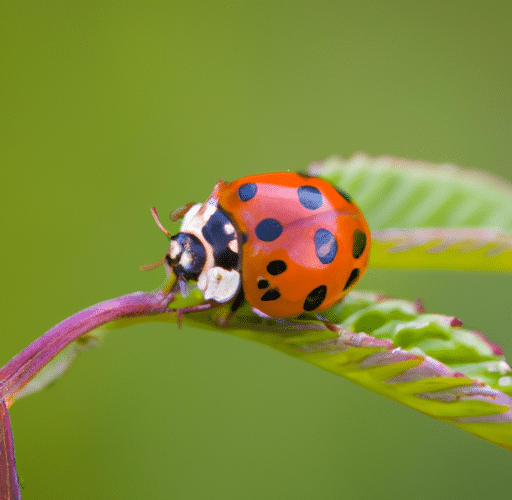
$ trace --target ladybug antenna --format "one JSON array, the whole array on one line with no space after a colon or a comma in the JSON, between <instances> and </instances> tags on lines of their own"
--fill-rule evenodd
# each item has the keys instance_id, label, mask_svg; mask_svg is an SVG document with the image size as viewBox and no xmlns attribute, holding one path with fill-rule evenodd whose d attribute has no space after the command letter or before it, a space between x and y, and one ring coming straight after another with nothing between
<instances>
[{"instance_id":1,"label":"ladybug antenna","mask_svg":"<svg viewBox=\"0 0 512 500\"><path fill-rule=\"evenodd\" d=\"M164 264L166 256L163 257L163 258L156 262L152 264L144 265L140 265L140 270L145 271L151 270L156 268Z\"/></svg>"},{"instance_id":2,"label":"ladybug antenna","mask_svg":"<svg viewBox=\"0 0 512 500\"><path fill-rule=\"evenodd\" d=\"M158 215L157 211L155 207L151 207L151 212L156 223L160 230L169 238L173 237L172 236L163 226L160 221Z\"/></svg>"},{"instance_id":3,"label":"ladybug antenna","mask_svg":"<svg viewBox=\"0 0 512 500\"><path fill-rule=\"evenodd\" d=\"M155 207L151 207L151 212L156 223L159 228L169 239L173 236L164 228L159 219L157 211ZM164 264L167 254L163 258L156 262L152 264L146 265L141 265L140 270L144 271L151 270Z\"/></svg>"}]
</instances>

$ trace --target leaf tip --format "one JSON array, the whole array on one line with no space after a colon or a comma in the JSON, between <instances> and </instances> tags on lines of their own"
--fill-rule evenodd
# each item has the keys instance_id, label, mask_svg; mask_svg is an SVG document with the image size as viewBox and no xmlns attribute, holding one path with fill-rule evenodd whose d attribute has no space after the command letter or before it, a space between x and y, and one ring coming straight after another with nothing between
<instances>
[{"instance_id":1,"label":"leaf tip","mask_svg":"<svg viewBox=\"0 0 512 500\"><path fill-rule=\"evenodd\" d=\"M463 324L462 320L458 319L460 318L453 317L450 322L450 326L453 327L461 327Z\"/></svg>"},{"instance_id":2,"label":"leaf tip","mask_svg":"<svg viewBox=\"0 0 512 500\"><path fill-rule=\"evenodd\" d=\"M477 330L471 330L471 332L486 344L490 349L495 356L503 356L504 354L502 348L498 345L492 342L481 332Z\"/></svg>"},{"instance_id":3,"label":"leaf tip","mask_svg":"<svg viewBox=\"0 0 512 500\"><path fill-rule=\"evenodd\" d=\"M424 303L422 299L419 298L415 300L413 304L415 310L417 314L422 314L426 312L424 305Z\"/></svg>"}]
</instances>

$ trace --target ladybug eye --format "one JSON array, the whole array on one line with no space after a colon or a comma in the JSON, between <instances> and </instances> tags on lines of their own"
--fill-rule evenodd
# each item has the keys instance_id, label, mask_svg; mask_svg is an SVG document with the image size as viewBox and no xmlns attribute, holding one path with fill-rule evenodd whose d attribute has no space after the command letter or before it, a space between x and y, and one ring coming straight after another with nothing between
<instances>
[{"instance_id":1,"label":"ladybug eye","mask_svg":"<svg viewBox=\"0 0 512 500\"><path fill-rule=\"evenodd\" d=\"M169 256L172 261L176 261L181 253L182 249L179 243L174 239L172 239L171 242L169 252Z\"/></svg>"}]
</instances>

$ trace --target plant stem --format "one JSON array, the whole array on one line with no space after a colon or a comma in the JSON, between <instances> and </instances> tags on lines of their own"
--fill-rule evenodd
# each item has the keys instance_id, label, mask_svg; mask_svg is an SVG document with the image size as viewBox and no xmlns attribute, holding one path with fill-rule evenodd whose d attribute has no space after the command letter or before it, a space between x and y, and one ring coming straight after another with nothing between
<instances>
[{"instance_id":1,"label":"plant stem","mask_svg":"<svg viewBox=\"0 0 512 500\"><path fill-rule=\"evenodd\" d=\"M78 338L100 326L117 319L160 314L168 312L168 305L173 299L173 295L165 295L161 292L151 293L136 292L97 304L75 314L58 324L32 343L5 365L0 371L0 400L5 401L7 406L11 404L16 393L22 388L53 358L65 347Z\"/></svg>"},{"instance_id":2,"label":"plant stem","mask_svg":"<svg viewBox=\"0 0 512 500\"><path fill-rule=\"evenodd\" d=\"M9 415L7 407L4 401L0 401L0 406L0 494L0 500L20 500L21 498L18 478L16 470L13 441Z\"/></svg>"}]
</instances>

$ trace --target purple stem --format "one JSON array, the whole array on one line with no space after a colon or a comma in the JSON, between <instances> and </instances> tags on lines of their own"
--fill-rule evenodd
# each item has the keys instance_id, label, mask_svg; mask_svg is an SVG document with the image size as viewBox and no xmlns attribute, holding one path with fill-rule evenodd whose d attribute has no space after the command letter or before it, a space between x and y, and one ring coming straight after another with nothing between
<instances>
[{"instance_id":1,"label":"purple stem","mask_svg":"<svg viewBox=\"0 0 512 500\"><path fill-rule=\"evenodd\" d=\"M0 425L1 429L0 436L0 500L20 500L21 498L18 478L16 470L15 461L13 441L9 415L7 407L4 401L0 401Z\"/></svg>"},{"instance_id":2,"label":"purple stem","mask_svg":"<svg viewBox=\"0 0 512 500\"><path fill-rule=\"evenodd\" d=\"M151 293L136 292L100 303L77 313L58 324L32 343L5 365L0 371L0 400L10 403L13 396L37 374L42 368L66 346L81 336L102 325L120 318L161 314L169 311L168 305L174 298L170 295L165 295L161 292Z\"/></svg>"}]
</instances>

